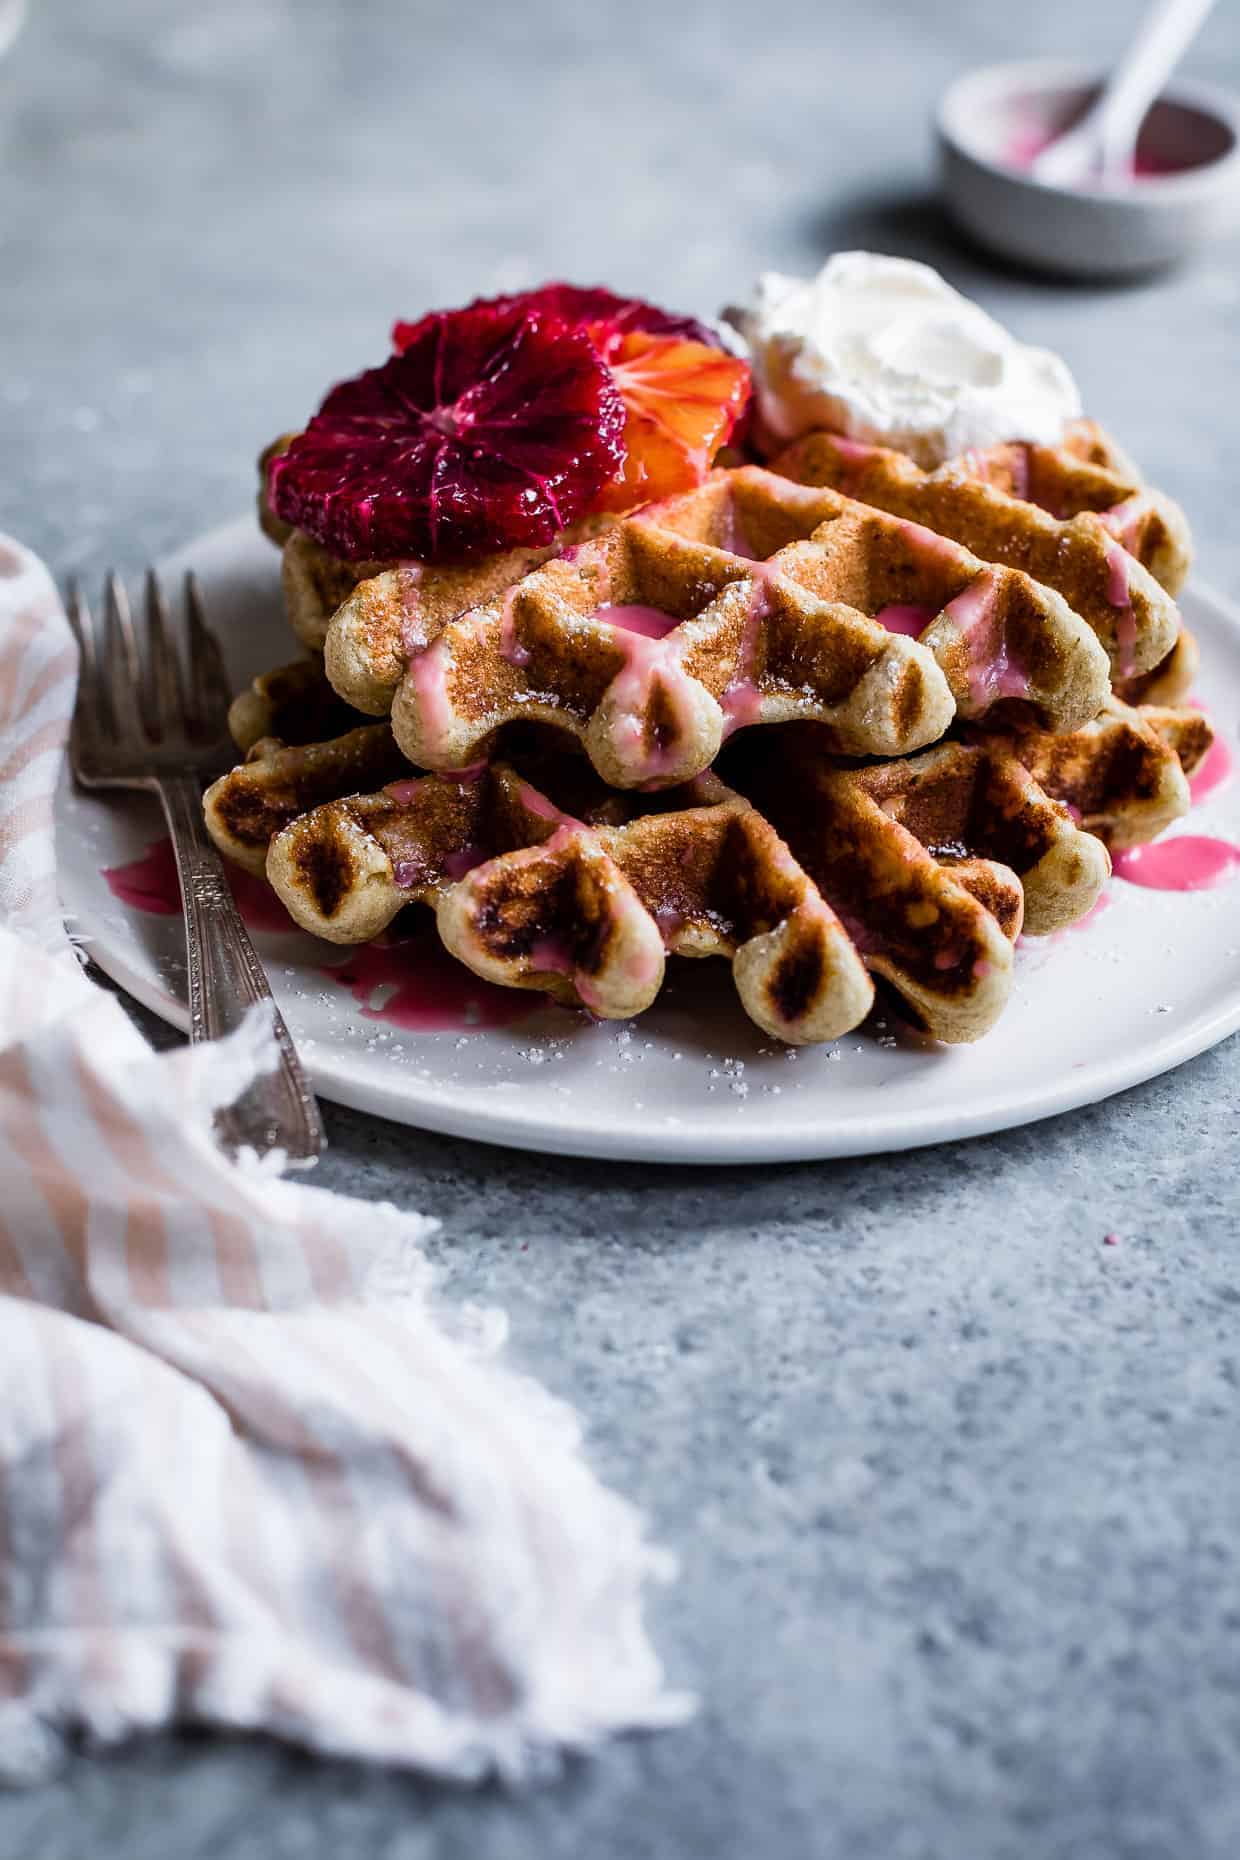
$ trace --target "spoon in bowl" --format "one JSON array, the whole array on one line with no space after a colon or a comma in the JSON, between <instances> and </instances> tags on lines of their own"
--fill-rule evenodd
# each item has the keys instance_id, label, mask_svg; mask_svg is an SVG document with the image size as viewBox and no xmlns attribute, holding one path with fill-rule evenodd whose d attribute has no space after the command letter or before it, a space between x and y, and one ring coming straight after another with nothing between
<instances>
[{"instance_id":1,"label":"spoon in bowl","mask_svg":"<svg viewBox=\"0 0 1240 1860\"><path fill-rule=\"evenodd\" d=\"M1147 112L1214 5L1214 0L1154 0L1130 46L1081 120L1036 155L1028 170L1034 179L1055 186L1112 185L1130 177L1138 137Z\"/></svg>"}]
</instances>

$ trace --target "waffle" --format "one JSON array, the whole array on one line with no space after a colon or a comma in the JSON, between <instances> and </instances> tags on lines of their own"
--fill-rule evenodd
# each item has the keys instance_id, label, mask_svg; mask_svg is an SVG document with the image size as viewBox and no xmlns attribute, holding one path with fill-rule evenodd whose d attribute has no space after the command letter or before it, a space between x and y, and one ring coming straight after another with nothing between
<instances>
[{"instance_id":1,"label":"waffle","mask_svg":"<svg viewBox=\"0 0 1240 1860\"><path fill-rule=\"evenodd\" d=\"M1136 706L1148 704L1165 706L1182 704L1189 695L1199 668L1199 650L1194 636L1184 628L1169 654L1150 671L1138 677L1115 681L1113 687L1115 694L1128 704Z\"/></svg>"},{"instance_id":2,"label":"waffle","mask_svg":"<svg viewBox=\"0 0 1240 1860\"><path fill-rule=\"evenodd\" d=\"M859 963L930 1036L948 1043L976 1039L993 1025L1010 991L1012 943L1020 930L1040 936L1062 928L1090 909L1109 870L1106 850L1149 840L1188 808L1187 776L1209 749L1210 727L1195 710L1132 708L1112 699L1103 716L1069 735L972 727L968 741L951 740L917 756L854 767L825 755L822 731L801 725L731 751L728 787L714 773L650 797L606 788L581 758L541 753L521 767L492 764L457 777L411 775L384 724L373 724L307 750L267 742L207 793L207 824L225 853L269 877L297 923L334 943L377 936L409 902L430 903L447 947L482 976L577 1001L603 1017L634 1015L657 995L665 954L731 956L743 1005L761 1028L791 1043L832 1038L864 1017L870 1001Z\"/></svg>"},{"instance_id":3,"label":"waffle","mask_svg":"<svg viewBox=\"0 0 1240 1860\"><path fill-rule=\"evenodd\" d=\"M1171 498L1146 486L1138 469L1097 424L1084 418L1071 423L1059 448L1016 443L968 451L943 469L996 485L998 489L1065 519L1092 510L1128 552L1144 565L1170 596L1178 595L1193 560L1190 532L1182 510ZM1116 694L1129 704L1176 705L1189 694L1198 669L1199 655L1194 637L1183 628L1166 657L1141 675L1113 680Z\"/></svg>"},{"instance_id":4,"label":"waffle","mask_svg":"<svg viewBox=\"0 0 1240 1860\"><path fill-rule=\"evenodd\" d=\"M413 560L396 563L380 561L349 562L333 555L312 537L277 518L266 497L267 469L272 459L286 450L295 434L279 437L260 454L257 504L260 527L282 550L281 576L286 616L299 643L311 654L323 654L332 617L347 602L352 623L369 643L371 682L353 707L370 715L386 715L405 660L385 664L393 649L386 642L385 621L390 617L396 623L392 637L398 644L410 626L415 640L422 626L438 628L449 618L501 592L564 547L599 533L615 520L609 515L586 519L571 528L553 545L498 553L472 565L432 565Z\"/></svg>"},{"instance_id":5,"label":"waffle","mask_svg":"<svg viewBox=\"0 0 1240 1860\"><path fill-rule=\"evenodd\" d=\"M1135 557L1174 598L1185 582L1192 560L1191 534L1183 511L1170 497L1146 484L1137 470L1100 428L1090 421L1074 422L1060 447L1013 442L965 452L943 469L992 485L1018 499L1033 504L1061 519L1092 511L1129 554Z\"/></svg>"},{"instance_id":6,"label":"waffle","mask_svg":"<svg viewBox=\"0 0 1240 1860\"><path fill-rule=\"evenodd\" d=\"M666 796L657 808L624 820L631 806L578 774L567 783L590 822L565 812L512 768L496 763L465 779L427 775L319 807L286 827L272 840L267 875L297 922L332 941L354 942L376 936L410 902L432 906L444 945L476 973L503 985L535 989L608 1018L627 1018L649 1007L663 984L666 954L730 957L735 984L748 1014L766 1032L794 1044L833 1039L864 1019L874 994L865 968L838 919L756 809L709 774Z\"/></svg>"},{"instance_id":7,"label":"waffle","mask_svg":"<svg viewBox=\"0 0 1240 1860\"><path fill-rule=\"evenodd\" d=\"M1173 650L1180 630L1179 613L1169 592L1125 545L1131 542L1159 562L1163 573L1181 577L1187 565L1187 528L1175 505L1142 488L1100 516L1093 508L1071 506L1086 495L1079 482L1106 472L1064 450L1006 445L926 472L904 454L824 433L813 433L795 443L774 460L774 469L797 481L827 486L952 538L986 560L1022 569L1065 597L1107 650L1113 679L1128 680L1153 670ZM1054 515L1034 499L1034 493L1063 500L1067 515Z\"/></svg>"},{"instance_id":8,"label":"waffle","mask_svg":"<svg viewBox=\"0 0 1240 1860\"><path fill-rule=\"evenodd\" d=\"M652 1003L664 975L663 955L730 955L742 1004L763 1030L794 1045L837 1037L862 1021L874 998L868 969L890 981L916 1021L942 1041L975 1039L992 1024L1008 995L1012 942L1021 928L1024 899L1016 875L987 860L921 852L882 926L866 929L859 916L843 925L760 811L710 774L660 796L653 810L617 824L568 816L511 769L494 764L469 781L428 775L312 810L272 840L267 875L296 922L331 941L352 942L380 934L409 902L430 903L446 946L475 972L502 984L540 989L606 1018L630 1017ZM859 891L881 884L893 858L905 863L904 831L866 801L854 777L842 774L834 791L831 842L852 833L856 805L867 811L853 849ZM1089 840L1043 799L1061 838L1073 844ZM1104 849L1088 841L1103 876L1108 868ZM916 948L912 957L901 948L906 933Z\"/></svg>"},{"instance_id":9,"label":"waffle","mask_svg":"<svg viewBox=\"0 0 1240 1860\"><path fill-rule=\"evenodd\" d=\"M939 738L955 715L978 717L1014 697L1051 728L1072 728L1098 711L1110 687L1105 653L1062 597L1015 570L984 563L957 543L831 492L808 489L753 466L714 473L701 488L620 520L600 538L562 553L499 597L435 629L424 623L415 641L389 602L381 626L359 627L355 602L346 602L329 627L325 663L334 688L347 702L365 710L399 659L408 662L392 703L393 730L412 763L441 771L464 767L491 752L498 729L521 717L552 723L579 738L601 776L615 786L676 785L709 767L727 735L746 725L810 719L828 726L838 754L905 754ZM916 614L920 639L905 637L910 612Z\"/></svg>"},{"instance_id":10,"label":"waffle","mask_svg":"<svg viewBox=\"0 0 1240 1860\"><path fill-rule=\"evenodd\" d=\"M309 652L322 653L331 616L358 588L391 566L381 562L352 563L335 557L307 533L293 528L282 545L281 576L286 617L299 644Z\"/></svg>"},{"instance_id":11,"label":"waffle","mask_svg":"<svg viewBox=\"0 0 1240 1860\"><path fill-rule=\"evenodd\" d=\"M308 744L336 736L367 721L338 697L327 680L321 658L308 655L259 676L234 699L228 714L229 732L240 751L247 752L263 739L273 737L291 745Z\"/></svg>"},{"instance_id":12,"label":"waffle","mask_svg":"<svg viewBox=\"0 0 1240 1860\"><path fill-rule=\"evenodd\" d=\"M327 741L292 746L268 735L253 744L246 760L213 783L203 795L204 817L210 834L222 852L246 870L260 875L264 872L269 844L275 833L307 810L355 789L366 790L410 773L408 765L395 744L388 724L366 724Z\"/></svg>"},{"instance_id":13,"label":"waffle","mask_svg":"<svg viewBox=\"0 0 1240 1860\"><path fill-rule=\"evenodd\" d=\"M1195 708L1151 705L1131 706L1113 697L1098 718L1068 736L1035 731L1015 732L1001 740L1047 794L1068 806L1083 827L1114 850L1147 843L1188 812L1191 802L1188 779L1203 760L1213 740L1213 730L1203 714Z\"/></svg>"}]
</instances>

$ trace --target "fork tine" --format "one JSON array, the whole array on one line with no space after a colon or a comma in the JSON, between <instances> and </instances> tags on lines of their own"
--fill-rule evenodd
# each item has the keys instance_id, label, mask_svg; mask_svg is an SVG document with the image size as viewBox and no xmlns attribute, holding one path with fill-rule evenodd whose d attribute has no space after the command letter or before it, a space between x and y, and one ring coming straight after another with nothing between
<instances>
[{"instance_id":1,"label":"fork tine","mask_svg":"<svg viewBox=\"0 0 1240 1860\"><path fill-rule=\"evenodd\" d=\"M103 684L108 694L112 718L118 736L144 738L146 733L140 707L141 668L135 633L126 590L116 573L108 575L106 586L106 612L101 673Z\"/></svg>"},{"instance_id":2,"label":"fork tine","mask_svg":"<svg viewBox=\"0 0 1240 1860\"><path fill-rule=\"evenodd\" d=\"M65 612L79 650L79 673L72 728L80 742L106 723L101 714L105 696L99 689L96 635L92 612L76 577L68 580Z\"/></svg>"},{"instance_id":3,"label":"fork tine","mask_svg":"<svg viewBox=\"0 0 1240 1860\"><path fill-rule=\"evenodd\" d=\"M199 583L191 570L185 576L185 604L189 644L190 686L190 703L196 720L202 728L214 734L223 733L231 690L220 647L206 620Z\"/></svg>"},{"instance_id":4,"label":"fork tine","mask_svg":"<svg viewBox=\"0 0 1240 1860\"><path fill-rule=\"evenodd\" d=\"M66 615L78 646L80 662L79 686L94 680L97 671L93 618L76 576L68 579L65 606Z\"/></svg>"},{"instance_id":5,"label":"fork tine","mask_svg":"<svg viewBox=\"0 0 1240 1860\"><path fill-rule=\"evenodd\" d=\"M170 637L168 606L154 568L148 568L145 583L145 608L148 649L146 700L147 712L152 728L163 739L181 729L183 721L182 685L176 649Z\"/></svg>"}]
</instances>

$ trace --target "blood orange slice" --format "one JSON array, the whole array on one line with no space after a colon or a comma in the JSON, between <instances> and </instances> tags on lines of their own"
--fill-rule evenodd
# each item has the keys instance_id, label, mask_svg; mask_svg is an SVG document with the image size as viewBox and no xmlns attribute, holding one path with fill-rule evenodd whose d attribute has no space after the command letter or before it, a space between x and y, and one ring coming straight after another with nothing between
<instances>
[{"instance_id":1,"label":"blood orange slice","mask_svg":"<svg viewBox=\"0 0 1240 1860\"><path fill-rule=\"evenodd\" d=\"M625 335L634 331L678 336L716 348L722 347L721 339L710 328L693 317L677 315L640 300L622 297L604 287L583 287L561 282L552 282L524 292L475 301L469 309L504 317L518 311L555 316L577 328L588 327L600 353L606 358ZM398 352L409 346L427 319L416 322L397 321L393 330L393 343Z\"/></svg>"},{"instance_id":2,"label":"blood orange slice","mask_svg":"<svg viewBox=\"0 0 1240 1860\"><path fill-rule=\"evenodd\" d=\"M624 463L593 503L592 510L624 510L636 504L689 489L703 480L721 446L726 444L746 406L750 391L749 365L722 350L676 336L635 331L621 336L608 354L608 366L625 405Z\"/></svg>"},{"instance_id":3,"label":"blood orange slice","mask_svg":"<svg viewBox=\"0 0 1240 1860\"><path fill-rule=\"evenodd\" d=\"M345 559L471 560L493 552L546 545L585 512L623 464L626 415L619 391L589 337L552 314L483 306L431 314L409 328L404 350L384 364L334 388L306 429L268 469L272 510Z\"/></svg>"}]
</instances>

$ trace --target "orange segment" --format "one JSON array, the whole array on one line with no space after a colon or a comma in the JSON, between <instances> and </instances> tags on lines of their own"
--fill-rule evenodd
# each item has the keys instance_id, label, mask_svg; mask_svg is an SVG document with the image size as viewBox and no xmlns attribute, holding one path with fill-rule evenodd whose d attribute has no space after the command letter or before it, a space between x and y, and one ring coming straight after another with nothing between
<instances>
[{"instance_id":1,"label":"orange segment","mask_svg":"<svg viewBox=\"0 0 1240 1860\"><path fill-rule=\"evenodd\" d=\"M607 363L625 406L625 461L618 475L605 486L592 507L597 510L624 510L643 502L690 489L703 480L721 446L726 443L750 395L750 370L746 363L721 350L685 338L634 331L607 349Z\"/></svg>"}]
</instances>

